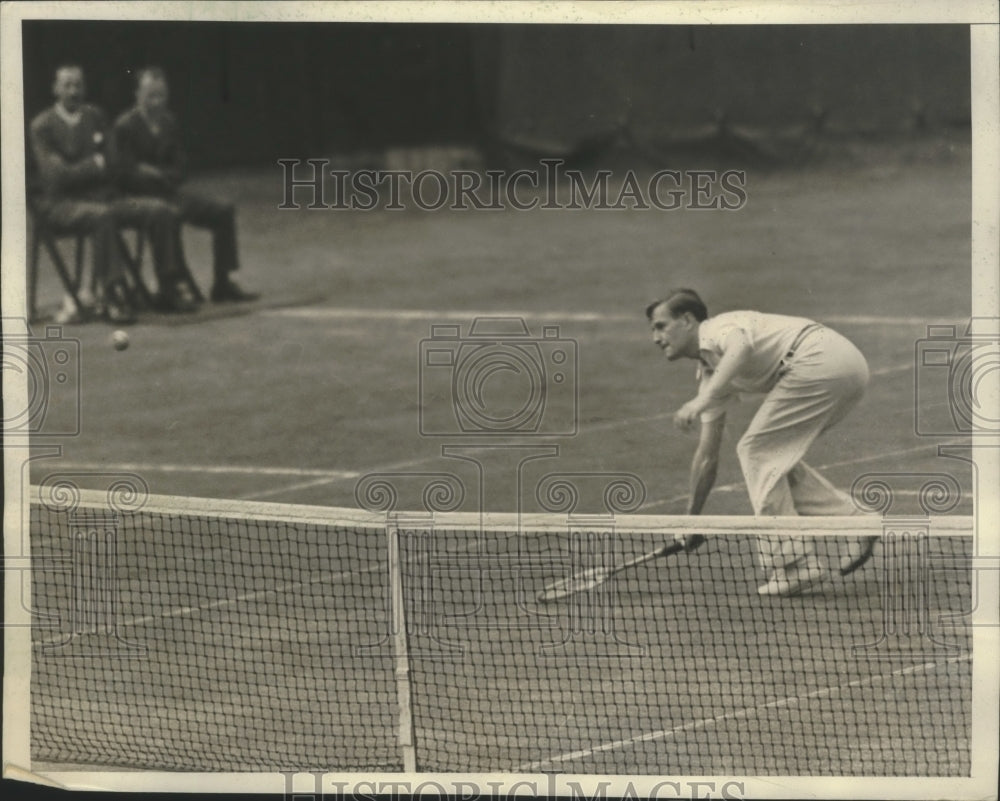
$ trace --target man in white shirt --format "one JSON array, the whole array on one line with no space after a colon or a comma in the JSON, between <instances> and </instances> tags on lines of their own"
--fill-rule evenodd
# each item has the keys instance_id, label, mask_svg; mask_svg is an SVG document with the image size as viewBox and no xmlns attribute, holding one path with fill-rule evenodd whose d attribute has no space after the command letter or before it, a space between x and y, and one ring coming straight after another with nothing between
<instances>
[{"instance_id":1,"label":"man in white shirt","mask_svg":"<svg viewBox=\"0 0 1000 801\"><path fill-rule=\"evenodd\" d=\"M690 429L700 420L700 438L692 463L688 514L699 514L714 483L727 407L743 392L767 395L736 448L755 515L849 515L858 513L849 496L835 487L802 459L817 436L841 420L862 396L870 374L864 356L845 337L809 319L736 310L709 319L705 305L695 291L679 288L646 308L655 341L670 361L687 358L699 361L697 396L683 405L673 417L679 428ZM757 590L762 595L795 595L825 582L830 576L808 538L783 536L759 539L760 560L769 580ZM841 575L851 574L871 558L875 537L864 537L852 542L840 565ZM701 538L694 538L688 547L697 547Z\"/></svg>"}]
</instances>

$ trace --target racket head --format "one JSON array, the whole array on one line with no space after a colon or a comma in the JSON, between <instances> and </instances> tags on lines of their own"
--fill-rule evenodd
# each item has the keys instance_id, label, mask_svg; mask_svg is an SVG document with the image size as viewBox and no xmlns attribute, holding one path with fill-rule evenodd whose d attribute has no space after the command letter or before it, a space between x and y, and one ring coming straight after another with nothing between
<instances>
[{"instance_id":1,"label":"racket head","mask_svg":"<svg viewBox=\"0 0 1000 801\"><path fill-rule=\"evenodd\" d=\"M592 568L547 585L536 597L539 602L547 603L559 600L583 592L593 589L605 582L613 572L607 568Z\"/></svg>"}]
</instances>

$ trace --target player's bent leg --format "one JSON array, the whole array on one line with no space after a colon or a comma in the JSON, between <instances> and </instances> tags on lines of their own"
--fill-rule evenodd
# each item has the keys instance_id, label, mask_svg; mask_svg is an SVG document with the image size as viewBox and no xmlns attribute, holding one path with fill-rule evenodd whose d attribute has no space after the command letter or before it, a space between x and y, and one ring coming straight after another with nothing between
<instances>
[{"instance_id":1,"label":"player's bent leg","mask_svg":"<svg viewBox=\"0 0 1000 801\"><path fill-rule=\"evenodd\" d=\"M765 596L789 596L801 594L820 587L832 577L826 564L816 553L814 540L796 535L775 535L757 538L759 560L769 580L758 587L758 594ZM761 508L760 515L796 515L787 480L782 479L769 494Z\"/></svg>"},{"instance_id":2,"label":"player's bent leg","mask_svg":"<svg viewBox=\"0 0 1000 801\"><path fill-rule=\"evenodd\" d=\"M798 514L794 500L789 475L815 437L822 422L814 419L812 426L803 426L802 414L788 414L789 400L780 394L767 398L737 446L737 453L755 512L759 516L771 515L794 516ZM816 553L814 541L806 536L785 536L758 539L758 553L768 581L757 589L760 595L790 596L808 591L826 582L830 577L830 570Z\"/></svg>"},{"instance_id":3,"label":"player's bent leg","mask_svg":"<svg viewBox=\"0 0 1000 801\"><path fill-rule=\"evenodd\" d=\"M800 462L789 472L788 480L796 511L802 515L852 515L859 516L864 513L856 507L848 494L839 490L817 471L804 462ZM875 544L878 539L878 535L869 535L856 538L847 543L840 558L839 571L842 576L849 575L863 566L872 558Z\"/></svg>"}]
</instances>

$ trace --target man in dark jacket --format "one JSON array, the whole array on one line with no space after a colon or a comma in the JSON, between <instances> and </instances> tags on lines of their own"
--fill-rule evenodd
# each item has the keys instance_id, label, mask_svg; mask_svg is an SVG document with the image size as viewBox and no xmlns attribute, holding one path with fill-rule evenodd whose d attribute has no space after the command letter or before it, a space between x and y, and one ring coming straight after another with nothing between
<instances>
[{"instance_id":1,"label":"man in dark jacket","mask_svg":"<svg viewBox=\"0 0 1000 801\"><path fill-rule=\"evenodd\" d=\"M93 267L95 282L101 294L101 311L111 322L124 323L134 320L116 241L117 229L123 225L141 226L151 238L155 264L166 306L186 310L173 296L174 278L177 272L175 245L178 222L176 212L165 202L152 198L126 198L117 194L111 177L112 169L106 150L108 131L105 115L98 107L85 103L85 83L82 69L74 64L57 69L53 86L56 102L32 121L29 134L31 148L40 179L40 195L31 199L39 214L56 230L90 235L93 242Z\"/></svg>"},{"instance_id":2,"label":"man in dark jacket","mask_svg":"<svg viewBox=\"0 0 1000 801\"><path fill-rule=\"evenodd\" d=\"M168 108L168 85L163 71L156 67L139 70L137 77L136 106L119 116L115 124L113 140L117 174L120 188L129 194L163 199L174 207L182 221L211 231L213 239L213 284L210 295L212 302L256 300L257 294L244 292L229 276L239 268L235 227L235 211L233 205L183 188L185 159L176 120Z\"/></svg>"}]
</instances>

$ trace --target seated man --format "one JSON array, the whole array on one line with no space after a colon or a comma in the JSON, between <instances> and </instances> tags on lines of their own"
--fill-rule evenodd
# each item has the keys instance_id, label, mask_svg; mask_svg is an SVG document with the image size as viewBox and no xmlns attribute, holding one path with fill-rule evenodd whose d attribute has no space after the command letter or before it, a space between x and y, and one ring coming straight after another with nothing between
<instances>
[{"instance_id":1,"label":"seated man","mask_svg":"<svg viewBox=\"0 0 1000 801\"><path fill-rule=\"evenodd\" d=\"M95 280L103 292L104 313L110 321L117 323L130 322L133 318L116 248L116 228L111 206L111 187L107 179L107 165L103 154L106 126L104 115L97 107L84 103L83 71L77 66L63 66L56 71L53 89L56 103L32 120L29 132L30 145L41 180L41 194L37 199L37 209L49 224L62 231L89 234L93 244L93 271ZM77 322L82 310L68 308L59 322Z\"/></svg>"},{"instance_id":2,"label":"seated man","mask_svg":"<svg viewBox=\"0 0 1000 801\"><path fill-rule=\"evenodd\" d=\"M174 209L160 200L122 198L116 195L104 151L107 135L106 119L100 108L84 103L85 87L82 68L73 64L57 68L53 89L56 103L32 121L29 133L30 146L40 175L42 192L36 203L37 210L51 226L62 231L89 234L93 241L93 268L96 287L100 293L100 311L112 323L126 323L134 320L117 244L117 228L122 225L142 225L151 236L157 271L166 285L172 286L177 263L174 248L178 223ZM62 322L76 321L83 310L72 309Z\"/></svg>"},{"instance_id":3,"label":"seated man","mask_svg":"<svg viewBox=\"0 0 1000 801\"><path fill-rule=\"evenodd\" d=\"M161 198L173 205L182 221L211 231L213 239L213 284L210 295L212 302L255 300L259 295L243 291L229 276L239 268L236 241L234 205L182 188L185 160L175 119L167 107L168 87L164 73L159 68L146 68L137 73L136 106L119 117L115 125L113 142L119 185L126 193Z\"/></svg>"}]
</instances>

